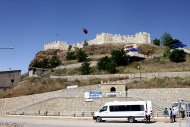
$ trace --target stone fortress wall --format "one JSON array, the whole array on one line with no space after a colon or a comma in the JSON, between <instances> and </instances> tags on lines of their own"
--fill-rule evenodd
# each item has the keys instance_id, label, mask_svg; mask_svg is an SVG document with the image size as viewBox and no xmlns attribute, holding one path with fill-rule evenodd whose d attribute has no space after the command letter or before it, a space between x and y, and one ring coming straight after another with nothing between
<instances>
[{"instance_id":1,"label":"stone fortress wall","mask_svg":"<svg viewBox=\"0 0 190 127\"><path fill-rule=\"evenodd\" d=\"M151 41L150 34L149 34L146 32L140 32L138 33L137 33L133 35L127 35L113 34L105 33L97 34L95 39L88 41L88 44L91 45L99 44L116 43L124 43L128 44L133 43L138 44L147 43L151 43ZM67 50L69 46L70 45L63 41L54 41L56 42L52 42L45 44L44 45L44 50L53 49ZM76 47L80 47L79 48L83 47L83 42L81 43L77 43L72 46Z\"/></svg>"},{"instance_id":2,"label":"stone fortress wall","mask_svg":"<svg viewBox=\"0 0 190 127\"><path fill-rule=\"evenodd\" d=\"M126 44L133 43L139 43L137 44L146 43L151 43L150 36L151 35L145 32L138 32L140 33L136 33L135 35L124 35L116 34L112 35L114 34L105 33L97 34L95 39L94 40L90 40L89 43L90 45L97 44L115 43L128 43Z\"/></svg>"},{"instance_id":3,"label":"stone fortress wall","mask_svg":"<svg viewBox=\"0 0 190 127\"><path fill-rule=\"evenodd\" d=\"M49 49L54 49L67 50L69 46L70 45L63 41L53 41L55 42L50 42L46 44L44 44L44 49L45 51Z\"/></svg>"}]
</instances>

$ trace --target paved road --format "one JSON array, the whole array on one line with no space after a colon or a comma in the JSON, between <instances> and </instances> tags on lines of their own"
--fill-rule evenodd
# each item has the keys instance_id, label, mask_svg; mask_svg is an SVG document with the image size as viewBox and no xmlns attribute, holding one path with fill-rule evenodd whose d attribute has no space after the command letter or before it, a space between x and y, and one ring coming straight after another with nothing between
<instances>
[{"instance_id":1,"label":"paved road","mask_svg":"<svg viewBox=\"0 0 190 127\"><path fill-rule=\"evenodd\" d=\"M184 120L180 122L170 123L158 122L147 124L143 122L134 123L120 122L115 122L97 123L93 120L75 119L68 119L59 117L55 118L51 117L26 117L20 116L22 117L8 116L1 116L0 119L0 127L118 127L116 126L121 127L190 127L190 124L189 124Z\"/></svg>"}]
</instances>

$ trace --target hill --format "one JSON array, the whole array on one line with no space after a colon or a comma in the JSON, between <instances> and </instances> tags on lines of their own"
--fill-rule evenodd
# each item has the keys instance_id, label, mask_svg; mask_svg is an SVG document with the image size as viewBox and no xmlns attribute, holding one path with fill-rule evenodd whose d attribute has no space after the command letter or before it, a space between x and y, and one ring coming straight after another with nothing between
<instances>
[{"instance_id":1,"label":"hill","mask_svg":"<svg viewBox=\"0 0 190 127\"><path fill-rule=\"evenodd\" d=\"M26 75L19 84L19 85L3 93L0 93L0 97L11 97L24 95L28 95L53 91L55 90L64 89L68 86L74 84L80 86L82 86L94 84L98 84L102 81L108 81L127 80L129 77L121 78L115 78L101 79L95 78L91 80L85 81L76 80L74 81L68 81L64 79L50 79L49 76L54 75L65 76L80 75L79 67L74 68L54 69L51 68L50 71L41 77L35 78L28 78ZM137 46L141 49L141 53L145 54L149 57L147 59L131 63L126 66L121 66L117 67L117 74L124 74L128 73L135 74L141 73L158 72L173 72L190 71L190 55L186 55L186 61L179 63L175 63L168 60L169 59L162 56L166 48L162 46L158 46L151 44L142 44ZM134 82L129 83L128 86L129 89L140 88L156 88L179 87L190 87L188 76L184 78L160 78L149 80L144 80L139 81L134 80ZM91 61L94 62L105 56L110 56L113 50L118 50L123 48L124 44L120 44L100 45L96 45L86 46L84 49ZM66 51L56 50L49 50L45 51L41 51L37 53L34 59L30 63L29 67L33 67L34 63L41 61L44 59L48 59L54 56L58 57L61 62L60 66L65 66L75 64L82 64L76 61L78 60L73 60L69 61L65 59L66 55ZM95 65L91 67L90 75L106 75L109 73L105 71L99 71Z\"/></svg>"}]
</instances>

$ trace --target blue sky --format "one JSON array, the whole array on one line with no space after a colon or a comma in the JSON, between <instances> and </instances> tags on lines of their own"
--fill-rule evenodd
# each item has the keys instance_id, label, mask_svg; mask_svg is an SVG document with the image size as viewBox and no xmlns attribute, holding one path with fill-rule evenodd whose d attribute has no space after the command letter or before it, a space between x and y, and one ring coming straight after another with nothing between
<instances>
[{"instance_id":1,"label":"blue sky","mask_svg":"<svg viewBox=\"0 0 190 127\"><path fill-rule=\"evenodd\" d=\"M11 67L12 70L21 69L23 73L27 72L29 63L35 56L36 52L43 50L43 45L48 42L60 40L65 41L71 44L84 41L84 39L90 40L95 38L96 34L104 32L108 33L130 35L139 32L147 32L151 34L151 39L160 38L163 33L166 32L170 33L173 37L179 39L185 44L190 45L190 15L189 17L190 9L190 0L0 0L0 48L9 47L14 47L14 50L0 50L0 56L1 60L0 65L0 71L4 71ZM82 31L84 27L88 29L89 32L86 36Z\"/></svg>"}]
</instances>

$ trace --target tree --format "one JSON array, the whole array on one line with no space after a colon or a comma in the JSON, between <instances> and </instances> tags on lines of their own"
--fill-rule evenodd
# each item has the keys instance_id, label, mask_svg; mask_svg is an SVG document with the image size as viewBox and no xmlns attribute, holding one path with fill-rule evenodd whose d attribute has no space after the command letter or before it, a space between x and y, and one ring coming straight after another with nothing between
<instances>
[{"instance_id":1,"label":"tree","mask_svg":"<svg viewBox=\"0 0 190 127\"><path fill-rule=\"evenodd\" d=\"M179 62L184 62L185 60L186 53L182 50L175 49L170 53L169 57L170 61L178 63Z\"/></svg>"},{"instance_id":2,"label":"tree","mask_svg":"<svg viewBox=\"0 0 190 127\"><path fill-rule=\"evenodd\" d=\"M171 45L173 40L172 36L168 33L164 33L162 37L161 38L162 41L164 46L166 46L170 47L170 45Z\"/></svg>"},{"instance_id":3,"label":"tree","mask_svg":"<svg viewBox=\"0 0 190 127\"><path fill-rule=\"evenodd\" d=\"M77 60L78 62L82 62L86 60L87 59L87 55L83 49L81 47L79 50L78 48L76 52Z\"/></svg>"},{"instance_id":4,"label":"tree","mask_svg":"<svg viewBox=\"0 0 190 127\"><path fill-rule=\"evenodd\" d=\"M126 66L127 65L130 58L127 54L126 56L126 52L125 54L124 50L114 50L114 52L113 50L111 54L111 58L114 62L115 60L116 65L119 66Z\"/></svg>"},{"instance_id":5,"label":"tree","mask_svg":"<svg viewBox=\"0 0 190 127\"><path fill-rule=\"evenodd\" d=\"M160 46L160 39L155 38L153 41L153 44L159 46Z\"/></svg>"},{"instance_id":6,"label":"tree","mask_svg":"<svg viewBox=\"0 0 190 127\"><path fill-rule=\"evenodd\" d=\"M91 68L90 67L90 61L89 60L85 60L82 64L82 67L81 65L80 70L82 75L86 75L90 73Z\"/></svg>"},{"instance_id":7,"label":"tree","mask_svg":"<svg viewBox=\"0 0 190 127\"><path fill-rule=\"evenodd\" d=\"M168 33L164 33L162 37L161 38L162 41L164 46L166 46L172 48L172 46L171 45L175 43L181 43L181 41L177 39L173 39L171 35Z\"/></svg>"}]
</instances>

